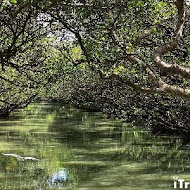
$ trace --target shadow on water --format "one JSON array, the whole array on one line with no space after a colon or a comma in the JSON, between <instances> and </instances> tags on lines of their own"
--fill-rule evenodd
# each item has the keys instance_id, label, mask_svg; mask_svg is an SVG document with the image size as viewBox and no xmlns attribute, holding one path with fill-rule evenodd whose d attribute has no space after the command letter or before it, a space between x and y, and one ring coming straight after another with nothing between
<instances>
[{"instance_id":1,"label":"shadow on water","mask_svg":"<svg viewBox=\"0 0 190 190\"><path fill-rule=\"evenodd\" d=\"M190 170L189 151L189 145L183 145L182 139L176 137L158 136L151 135L151 132L114 119L109 119L101 113L95 112L87 112L57 104L42 103L33 103L27 108L21 110L17 110L12 117L8 119L0 120L0 186L2 190L31 189L41 190L54 189L119 189L128 189L132 190L141 189L173 189L174 177L188 180ZM15 154L21 157L33 157L40 160L20 160L15 156L6 156L1 153L8 154Z\"/></svg>"}]
</instances>

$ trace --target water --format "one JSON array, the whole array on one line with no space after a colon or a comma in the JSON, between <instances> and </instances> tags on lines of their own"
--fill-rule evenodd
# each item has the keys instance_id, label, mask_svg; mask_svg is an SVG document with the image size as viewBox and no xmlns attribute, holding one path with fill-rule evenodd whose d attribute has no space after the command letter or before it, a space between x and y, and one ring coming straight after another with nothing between
<instances>
[{"instance_id":1,"label":"water","mask_svg":"<svg viewBox=\"0 0 190 190\"><path fill-rule=\"evenodd\" d=\"M174 178L183 179L190 182L190 154L188 145L183 145L181 139L176 137L158 136L151 135L151 132L114 119L109 119L101 113L92 113L66 107L56 104L42 103L33 103L27 108L21 110L17 110L9 119L0 120L0 190L46 190L50 189L55 190L59 189L100 190L155 190L163 190L174 189ZM6 156L2 154L15 154L23 157L32 157L40 160L20 160L14 156Z\"/></svg>"}]
</instances>

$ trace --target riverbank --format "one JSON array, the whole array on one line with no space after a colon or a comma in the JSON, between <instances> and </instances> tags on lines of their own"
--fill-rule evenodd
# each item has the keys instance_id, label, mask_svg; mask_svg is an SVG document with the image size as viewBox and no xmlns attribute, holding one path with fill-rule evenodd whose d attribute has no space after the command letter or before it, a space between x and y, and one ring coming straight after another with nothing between
<instances>
[{"instance_id":1,"label":"riverbank","mask_svg":"<svg viewBox=\"0 0 190 190\"><path fill-rule=\"evenodd\" d=\"M56 100L67 104L71 104L78 108L84 109L88 111L100 111L111 117L118 118L130 123L150 129L154 133L158 134L179 135L187 139L189 138L190 134L190 102L175 98L171 97L166 97L155 94L153 95L148 95L137 93L133 91L129 88L123 85L118 81L111 82L104 80L97 83L78 85L71 88L70 93L62 93ZM62 92L68 92L68 89L62 89Z\"/></svg>"}]
</instances>

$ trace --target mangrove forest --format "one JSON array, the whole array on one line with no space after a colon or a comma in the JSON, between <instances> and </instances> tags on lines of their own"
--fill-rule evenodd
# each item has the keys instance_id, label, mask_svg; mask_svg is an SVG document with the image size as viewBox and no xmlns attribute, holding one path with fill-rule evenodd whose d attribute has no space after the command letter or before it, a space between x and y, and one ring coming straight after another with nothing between
<instances>
[{"instance_id":1,"label":"mangrove forest","mask_svg":"<svg viewBox=\"0 0 190 190\"><path fill-rule=\"evenodd\" d=\"M7 190L89 189L99 190L103 189L118 190L154 189L158 190L165 189L190 188L188 176L190 169L190 151L189 147L190 137L190 0L49 0L0 0L0 189Z\"/></svg>"}]
</instances>

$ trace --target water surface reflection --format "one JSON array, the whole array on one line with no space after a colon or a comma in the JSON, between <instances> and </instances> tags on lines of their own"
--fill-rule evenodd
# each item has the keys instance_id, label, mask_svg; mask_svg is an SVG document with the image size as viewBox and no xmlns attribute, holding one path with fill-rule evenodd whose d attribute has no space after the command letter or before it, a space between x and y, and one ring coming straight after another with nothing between
<instances>
[{"instance_id":1,"label":"water surface reflection","mask_svg":"<svg viewBox=\"0 0 190 190\"><path fill-rule=\"evenodd\" d=\"M189 149L188 145L182 145L182 140L176 137L158 136L152 135L150 131L135 127L117 120L107 118L101 113L86 112L56 104L42 103L35 103L26 108L21 110L17 110L12 117L8 119L0 120L0 159L1 163L0 168L0 189L5 190L21 190L74 189L92 189L96 190L107 189L119 190L126 189L132 190L147 189L161 189L173 189L173 176L190 181L189 172L190 172ZM20 160L12 156L6 156L1 153L8 154L15 154L24 157L33 157L40 160Z\"/></svg>"}]
</instances>

